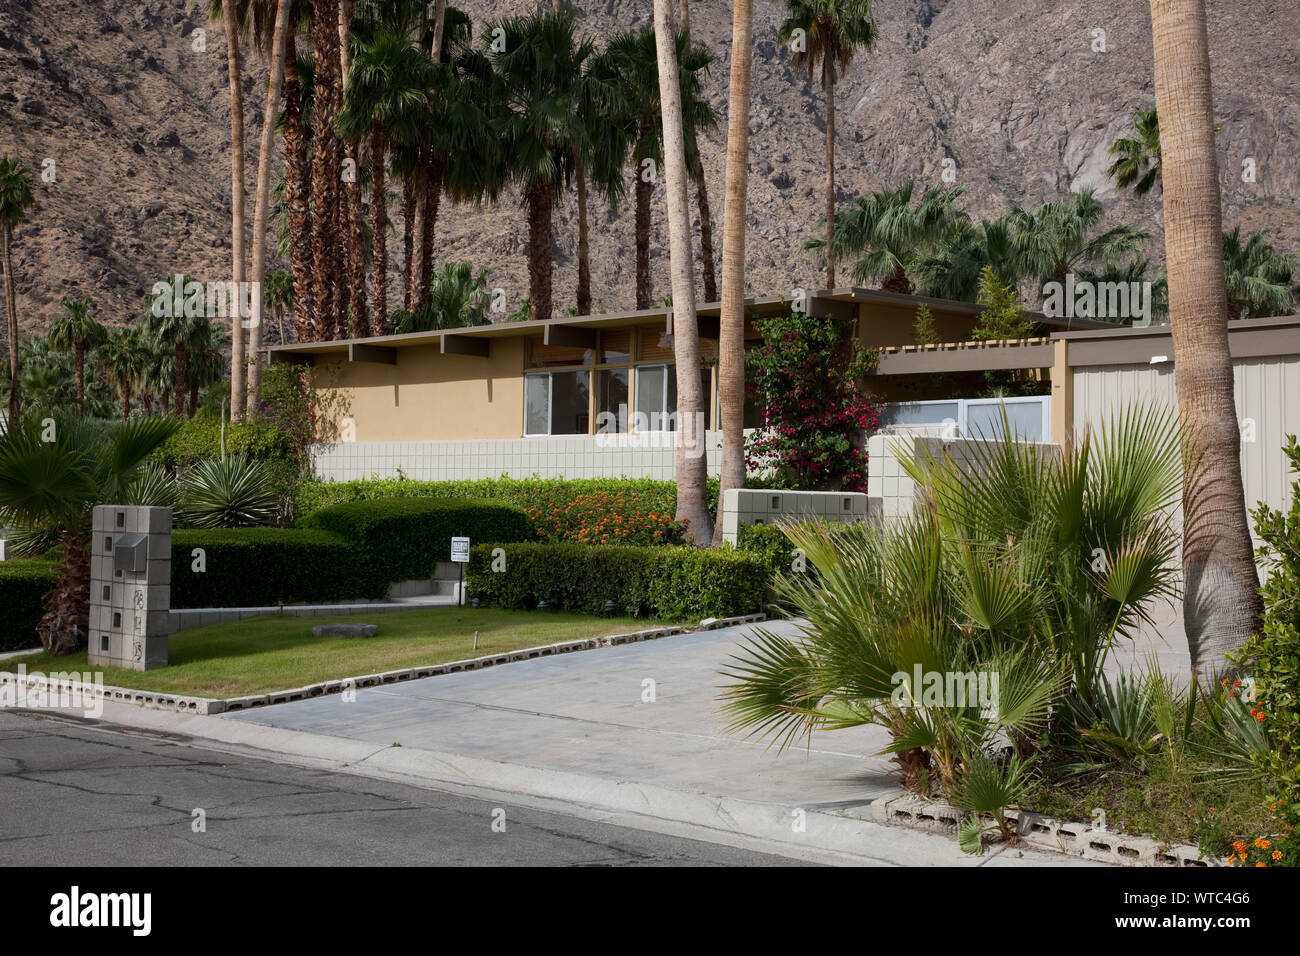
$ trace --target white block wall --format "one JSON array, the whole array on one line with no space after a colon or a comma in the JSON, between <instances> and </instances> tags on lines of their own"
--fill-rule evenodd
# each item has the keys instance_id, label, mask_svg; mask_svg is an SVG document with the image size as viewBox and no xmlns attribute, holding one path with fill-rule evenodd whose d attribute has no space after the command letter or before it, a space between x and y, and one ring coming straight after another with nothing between
<instances>
[{"instance_id":1,"label":"white block wall","mask_svg":"<svg viewBox=\"0 0 1300 956\"><path fill-rule=\"evenodd\" d=\"M670 480L674 479L674 451L671 433L626 436L573 436L540 438L317 444L312 451L317 477L325 481L342 481L375 477L394 478L400 472L412 480L467 480L505 476L515 477L572 478L622 477ZM706 461L710 473L716 474L719 469L721 433L706 433Z\"/></svg>"},{"instance_id":2,"label":"white block wall","mask_svg":"<svg viewBox=\"0 0 1300 956\"><path fill-rule=\"evenodd\" d=\"M775 524L785 520L820 520L826 522L860 522L868 519L868 496L863 493L790 491L765 489L729 489L723 495L721 507L724 540L733 544L737 542L739 527L744 524Z\"/></svg>"}]
</instances>

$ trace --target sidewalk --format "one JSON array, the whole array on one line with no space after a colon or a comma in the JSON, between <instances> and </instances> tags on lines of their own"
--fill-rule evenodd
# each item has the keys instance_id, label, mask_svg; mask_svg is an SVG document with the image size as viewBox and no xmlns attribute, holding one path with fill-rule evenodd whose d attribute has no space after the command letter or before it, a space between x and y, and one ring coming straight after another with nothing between
<instances>
[{"instance_id":1,"label":"sidewalk","mask_svg":"<svg viewBox=\"0 0 1300 956\"><path fill-rule=\"evenodd\" d=\"M360 690L352 703L336 695L211 717L181 715L106 704L105 720L217 742L277 759L463 792L493 792L509 800L599 816L646 828L685 827L696 837L808 859L890 865L1089 865L1077 860L1031 850L1007 849L978 858L960 853L955 838L881 825L870 820L869 802L893 788L887 760L872 755L886 743L884 731L871 727L818 734L812 744L778 754L764 743L723 734L717 699L720 673L747 628L735 627Z\"/></svg>"}]
</instances>

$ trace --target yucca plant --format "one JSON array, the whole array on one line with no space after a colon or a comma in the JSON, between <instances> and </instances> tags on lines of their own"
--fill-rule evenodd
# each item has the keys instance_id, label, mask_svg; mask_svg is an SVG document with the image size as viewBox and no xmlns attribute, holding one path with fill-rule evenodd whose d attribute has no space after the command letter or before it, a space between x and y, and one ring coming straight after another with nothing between
<instances>
[{"instance_id":1,"label":"yucca plant","mask_svg":"<svg viewBox=\"0 0 1300 956\"><path fill-rule=\"evenodd\" d=\"M240 456L230 456L200 462L186 473L181 484L181 514L186 523L197 528L228 528L274 524L278 516L280 502L271 482L271 476L263 463Z\"/></svg>"}]
</instances>

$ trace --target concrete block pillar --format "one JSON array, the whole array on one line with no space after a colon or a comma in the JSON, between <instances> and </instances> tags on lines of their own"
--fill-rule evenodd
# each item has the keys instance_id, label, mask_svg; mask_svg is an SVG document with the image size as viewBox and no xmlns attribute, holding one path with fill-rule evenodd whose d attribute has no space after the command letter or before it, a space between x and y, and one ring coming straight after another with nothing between
<instances>
[{"instance_id":1,"label":"concrete block pillar","mask_svg":"<svg viewBox=\"0 0 1300 956\"><path fill-rule=\"evenodd\" d=\"M171 509L164 507L106 505L94 507L88 657L91 665L144 670L167 666L170 625L171 543Z\"/></svg>"}]
</instances>

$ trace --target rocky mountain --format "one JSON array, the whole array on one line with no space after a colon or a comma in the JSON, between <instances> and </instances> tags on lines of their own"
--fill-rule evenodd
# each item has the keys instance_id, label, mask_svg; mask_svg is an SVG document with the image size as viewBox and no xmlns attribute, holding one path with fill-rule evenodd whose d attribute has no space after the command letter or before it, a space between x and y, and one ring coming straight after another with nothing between
<instances>
[{"instance_id":1,"label":"rocky mountain","mask_svg":"<svg viewBox=\"0 0 1300 956\"><path fill-rule=\"evenodd\" d=\"M53 181L38 183L38 206L16 232L14 253L22 327L44 328L66 294L89 293L108 323L135 321L143 295L157 278L181 271L205 280L229 275L229 132L226 47L223 31L178 0L4 0L0 7L0 153L14 153L36 171L53 170ZM950 158L972 214L987 217L1088 185L1098 186L1113 222L1128 222L1152 232L1152 260L1163 260L1159 199L1117 194L1104 180L1107 146L1126 132L1132 110L1153 105L1149 13L1141 0L875 0L880 42L872 53L859 56L838 88L838 188L842 199L910 177L936 184ZM1293 44L1300 0L1208 0L1225 221L1272 230L1281 248L1300 250L1300 63ZM824 114L821 90L793 68L777 37L783 4L756 0L747 289L754 295L822 285L815 263L798 245L817 230L822 204ZM516 196L507 195L493 207L444 207L438 225L438 260L473 260L515 304L527 291L525 218ZM630 204L616 210L593 203L593 290L598 311L629 309L634 301L633 225ZM721 222L731 7L725 0L692 2L692 33L718 54L707 89L723 120L702 145L715 220ZM651 21L650 0L577 1L580 30L599 38ZM576 277L575 202L567 201L556 215L556 308L571 305ZM249 189L253 185L266 63L249 54L245 80ZM654 296L668 295L667 235L660 188L655 192ZM536 2L460 1L476 21L531 9Z\"/></svg>"}]
</instances>

